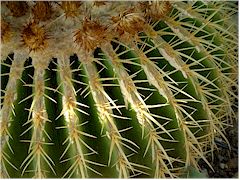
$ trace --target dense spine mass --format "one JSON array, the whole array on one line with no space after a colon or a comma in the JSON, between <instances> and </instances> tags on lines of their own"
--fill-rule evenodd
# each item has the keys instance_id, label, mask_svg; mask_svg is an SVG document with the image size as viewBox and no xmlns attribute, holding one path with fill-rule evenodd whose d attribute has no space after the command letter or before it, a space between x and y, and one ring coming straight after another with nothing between
<instances>
[{"instance_id":1,"label":"dense spine mass","mask_svg":"<svg viewBox=\"0 0 240 180\"><path fill-rule=\"evenodd\" d=\"M237 2L232 2L202 1L122 1L66 1L60 2L32 1L1 2L1 121L0 178L21 177L45 178L50 177L75 177L79 178L96 177L117 177L121 178L138 177L183 177L188 174L189 166L199 170L198 160L202 159L213 169L206 157L207 153L212 152L217 148L215 137L221 137L230 146L225 136L225 129L233 124L236 119L235 111L237 108L234 102L237 98L237 51L238 45L236 16L237 12Z\"/></svg>"}]
</instances>

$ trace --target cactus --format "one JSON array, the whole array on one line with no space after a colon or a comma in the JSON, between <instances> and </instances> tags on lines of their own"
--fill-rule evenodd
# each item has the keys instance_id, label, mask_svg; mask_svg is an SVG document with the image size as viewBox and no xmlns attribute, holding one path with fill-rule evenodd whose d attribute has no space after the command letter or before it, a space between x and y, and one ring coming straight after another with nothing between
<instances>
[{"instance_id":1,"label":"cactus","mask_svg":"<svg viewBox=\"0 0 240 180\"><path fill-rule=\"evenodd\" d=\"M160 178L165 177L186 177L189 168L200 172L198 160L202 159L213 169L205 154L212 153L216 148L215 137L221 137L230 146L224 132L236 119L234 102L237 88L237 51L238 45L236 16L237 12L237 2L202 1L142 1L112 1L69 1L57 2L37 1L1 2L1 120L1 150L0 154L1 166L1 178L18 177L52 178L69 177L85 178L90 177L109 177L113 178L146 177Z\"/></svg>"}]
</instances>

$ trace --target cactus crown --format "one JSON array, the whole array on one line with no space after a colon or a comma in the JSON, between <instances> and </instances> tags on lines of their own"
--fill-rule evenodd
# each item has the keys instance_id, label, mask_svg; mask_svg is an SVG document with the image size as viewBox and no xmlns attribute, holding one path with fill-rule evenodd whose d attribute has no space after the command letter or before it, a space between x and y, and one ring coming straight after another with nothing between
<instances>
[{"instance_id":1,"label":"cactus crown","mask_svg":"<svg viewBox=\"0 0 240 180\"><path fill-rule=\"evenodd\" d=\"M237 10L237 2L211 2L203 1L148 1L144 2L132 1L74 1L52 2L43 1L35 2L1 2L1 73L2 77L1 134L1 177L99 177L118 177L122 178L135 177L182 177L190 166L199 169L198 160L202 159L212 168L205 155L216 148L215 137L220 136L228 143L223 131L235 121L234 105L235 93L237 87L237 29L235 21Z\"/></svg>"}]
</instances>

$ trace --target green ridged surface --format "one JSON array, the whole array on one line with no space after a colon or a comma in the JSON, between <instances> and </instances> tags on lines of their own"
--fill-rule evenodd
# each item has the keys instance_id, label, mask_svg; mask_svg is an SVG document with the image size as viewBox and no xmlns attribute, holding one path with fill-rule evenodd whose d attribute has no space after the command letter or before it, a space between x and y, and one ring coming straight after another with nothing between
<instances>
[{"instance_id":1,"label":"green ridged surface","mask_svg":"<svg viewBox=\"0 0 240 180\"><path fill-rule=\"evenodd\" d=\"M223 2L224 6L217 2L200 2L172 2L173 10L153 25L147 23L142 32L137 33L138 39L126 39L121 36L113 37L111 42L105 42L90 52L80 51L82 47L74 49L74 54L68 49L72 44L62 50L58 50L56 56L52 55L58 46L64 47L59 40L52 48L42 52L19 53L14 51L14 57L10 56L2 60L1 71L2 109L8 106L4 104L7 85L13 77L10 72L16 57L26 56L21 78L17 80L14 106L8 120L9 127L7 129L12 138L1 131L1 177L19 178L42 177L57 178L66 177L75 178L88 177L93 178L142 177L147 178L174 177L201 176L197 163L202 157L207 164L206 153L211 152L216 148L214 137L221 137L228 143L224 135L224 130L236 120L233 107L236 96L232 88L238 88L237 81L237 29L232 21L237 11L237 2ZM43 134L38 134L43 143L34 142L31 148L29 144L37 127L33 124L34 113L38 111L37 107L43 107L47 115L42 130ZM174 33L170 26L170 17L175 17L185 5L192 5L194 10L172 20L183 25L174 28L178 29L180 33ZM154 67L161 76L151 77L158 80L165 89L161 92L149 78L152 72L156 72ZM195 41L181 39L181 32L195 34ZM41 160L37 159L37 155L31 152L39 145L43 150ZM44 74L36 73L41 63L46 63L49 68L44 68ZM160 139L151 143L151 133L156 131ZM41 76L45 79L43 86L45 91L38 93L38 82L41 89ZM134 87L129 87L128 92L122 92L125 84L133 82ZM70 104L69 109L63 109L71 99L65 100L67 96L71 97L75 104ZM180 60L181 68L188 65L189 69L177 69L176 60ZM172 49L169 56L160 51L166 52L168 43ZM142 112L145 119L142 124L139 117ZM162 41L165 45L157 45L157 40ZM119 160L121 156L125 158L122 165ZM4 20L9 21L9 17L3 14ZM1 123L7 121L1 116ZM149 68L152 61L151 69L146 69L148 62ZM120 165L124 166L122 170L117 169ZM60 19L58 25L65 22ZM100 15L93 14L93 19ZM65 71L64 66L71 69ZM141 99L145 102L146 108L142 103ZM157 152L161 158L157 160ZM33 120L26 124L29 118ZM72 132L77 129L77 135ZM132 163L133 169L128 167ZM33 99L40 98L39 102ZM209 24L203 22L204 18ZM158 33L157 38L153 32ZM225 14L230 14L227 19ZM133 88L138 88L136 93ZM79 165L74 161L79 160ZM106 109L101 108L104 104ZM7 142L3 139L8 137ZM55 28L49 30L54 32ZM150 108L157 105L162 106ZM13 151L9 148L8 142ZM200 42L199 46L195 45Z\"/></svg>"}]
</instances>

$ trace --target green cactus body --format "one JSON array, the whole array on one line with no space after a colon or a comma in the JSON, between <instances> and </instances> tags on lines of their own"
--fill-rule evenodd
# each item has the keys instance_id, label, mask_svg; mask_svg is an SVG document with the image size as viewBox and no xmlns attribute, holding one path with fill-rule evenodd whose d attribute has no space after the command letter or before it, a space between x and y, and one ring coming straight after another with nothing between
<instances>
[{"instance_id":1,"label":"green cactus body","mask_svg":"<svg viewBox=\"0 0 240 180\"><path fill-rule=\"evenodd\" d=\"M1 2L1 103L1 178L18 177L52 178L71 177L83 178L92 177L108 177L112 178L147 177L157 178L172 177L186 177L189 171L199 171L198 160L202 159L212 168L206 157L206 153L213 152L216 147L215 138L219 136L229 144L224 134L226 127L231 126L236 119L234 102L237 88L237 29L236 24L237 2L219 2L201 1L150 1L142 2L134 1L124 2L118 1L30 2Z\"/></svg>"}]
</instances>

